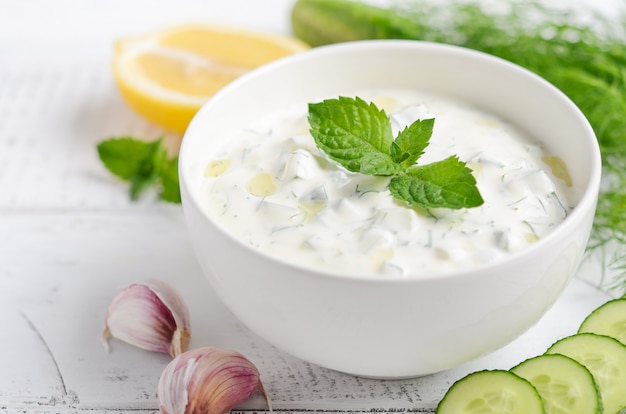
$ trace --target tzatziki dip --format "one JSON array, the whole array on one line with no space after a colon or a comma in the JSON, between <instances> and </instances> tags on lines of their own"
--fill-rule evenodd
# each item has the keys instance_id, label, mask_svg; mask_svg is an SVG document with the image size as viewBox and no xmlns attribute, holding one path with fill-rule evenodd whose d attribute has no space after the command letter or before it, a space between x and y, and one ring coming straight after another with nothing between
<instances>
[{"instance_id":1,"label":"tzatziki dip","mask_svg":"<svg viewBox=\"0 0 626 414\"><path fill-rule=\"evenodd\" d=\"M428 164L456 154L471 170L484 201L482 206L455 210L440 208L427 210L409 207L391 196L388 190L389 177L371 176L350 172L327 158L317 147L309 131L306 102L271 113L252 124L234 128L222 137L221 147L212 154L201 174L201 200L206 213L225 230L243 243L284 261L314 269L355 276L390 277L418 277L456 270L495 261L529 246L548 234L566 218L579 196L572 186L565 165L520 129L493 115L444 96L417 91L379 90L354 94L386 111L391 120L394 135L417 119L436 118L429 146L416 164Z\"/></svg>"}]
</instances>

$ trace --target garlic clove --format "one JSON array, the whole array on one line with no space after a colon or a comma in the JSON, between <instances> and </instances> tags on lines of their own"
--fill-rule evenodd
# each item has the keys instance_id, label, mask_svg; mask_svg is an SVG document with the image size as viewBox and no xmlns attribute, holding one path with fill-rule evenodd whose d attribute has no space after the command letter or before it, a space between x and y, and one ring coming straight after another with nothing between
<instances>
[{"instance_id":1,"label":"garlic clove","mask_svg":"<svg viewBox=\"0 0 626 414\"><path fill-rule=\"evenodd\" d=\"M146 281L132 284L120 290L113 299L107 310L105 318L105 327L102 338L105 348L109 349L108 342L109 338L113 337L145 350L168 353L174 358L187 350L191 337L189 310L177 291L169 284L159 280L153 279Z\"/></svg>"},{"instance_id":2,"label":"garlic clove","mask_svg":"<svg viewBox=\"0 0 626 414\"><path fill-rule=\"evenodd\" d=\"M185 352L174 359L167 365L160 378L158 386L158 396L160 408L163 414L225 414L244 401L248 400L255 392L260 392L264 397L271 412L271 403L262 385L259 372L254 364L241 354L233 351L227 351L212 347L204 347Z\"/></svg>"}]
</instances>

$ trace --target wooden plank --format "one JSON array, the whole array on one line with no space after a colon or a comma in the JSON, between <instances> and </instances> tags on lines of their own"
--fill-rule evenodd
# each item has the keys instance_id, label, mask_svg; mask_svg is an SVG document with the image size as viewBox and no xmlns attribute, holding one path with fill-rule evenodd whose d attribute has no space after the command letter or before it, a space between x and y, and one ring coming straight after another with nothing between
<instances>
[{"instance_id":1,"label":"wooden plank","mask_svg":"<svg viewBox=\"0 0 626 414\"><path fill-rule=\"evenodd\" d=\"M433 409L453 381L474 370L489 368L508 368L525 358L542 352L555 340L574 331L586 313L609 297L581 281L573 283L564 296L541 322L518 340L499 351L453 370L423 378L389 381L359 378L325 369L297 359L276 349L248 330L227 310L208 285L194 258L184 225L181 210L165 206L161 209L141 209L116 213L65 213L11 214L0 216L0 228L14 236L0 238L0 291L7 297L9 334L5 333L0 361L2 400L16 407L36 405L40 408L91 410L157 410L156 387L160 373L169 360L168 356L139 350L117 341L111 342L112 351L107 355L100 341L106 307L118 288L128 283L150 277L164 278L178 288L190 307L193 333L192 347L211 345L242 352L256 364L276 410L283 412L305 412L309 410L326 410L332 412L426 412ZM261 411L266 407L260 397L243 405L246 410ZM33 375L41 361L47 361L46 375ZM25 370L15 361L26 361Z\"/></svg>"}]
</instances>

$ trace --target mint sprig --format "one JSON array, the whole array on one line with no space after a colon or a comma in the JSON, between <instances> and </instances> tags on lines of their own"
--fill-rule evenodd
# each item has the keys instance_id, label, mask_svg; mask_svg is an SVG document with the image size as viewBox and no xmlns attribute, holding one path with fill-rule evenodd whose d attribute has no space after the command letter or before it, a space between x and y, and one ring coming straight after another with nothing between
<instances>
[{"instance_id":1,"label":"mint sprig","mask_svg":"<svg viewBox=\"0 0 626 414\"><path fill-rule=\"evenodd\" d=\"M390 176L389 191L397 199L412 207L461 209L480 206L484 202L476 185L476 181L470 168L455 155L444 160L424 165L415 164L424 152L429 143L434 128L434 119L418 120L403 129L394 140L389 117L372 103L368 103L360 98L341 97L309 104L308 118L312 135L318 147L331 159L350 171L369 175Z\"/></svg>"},{"instance_id":2,"label":"mint sprig","mask_svg":"<svg viewBox=\"0 0 626 414\"><path fill-rule=\"evenodd\" d=\"M97 146L99 158L110 172L125 181L130 183L130 200L137 200L147 189L157 187L160 200L176 203L181 203L178 175L178 157L168 158L162 138L149 142L129 137L115 137L100 142Z\"/></svg>"}]
</instances>

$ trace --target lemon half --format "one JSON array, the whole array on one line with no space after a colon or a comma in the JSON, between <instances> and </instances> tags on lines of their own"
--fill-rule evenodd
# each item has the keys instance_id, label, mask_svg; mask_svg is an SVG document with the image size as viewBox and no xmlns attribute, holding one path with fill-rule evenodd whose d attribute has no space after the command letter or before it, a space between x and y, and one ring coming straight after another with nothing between
<instances>
[{"instance_id":1,"label":"lemon half","mask_svg":"<svg viewBox=\"0 0 626 414\"><path fill-rule=\"evenodd\" d=\"M172 131L183 133L196 112L211 96L228 83L243 74L273 60L308 49L308 45L290 36L273 34L221 26L196 24L173 27L142 36L123 39L116 42L112 68L114 77L123 98L132 109L150 121Z\"/></svg>"}]
</instances>

